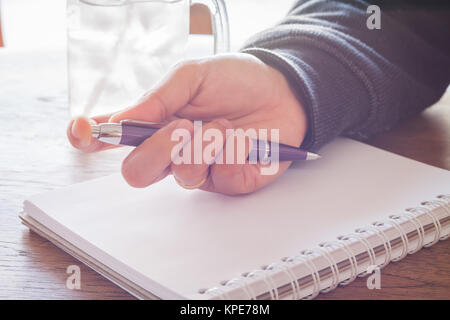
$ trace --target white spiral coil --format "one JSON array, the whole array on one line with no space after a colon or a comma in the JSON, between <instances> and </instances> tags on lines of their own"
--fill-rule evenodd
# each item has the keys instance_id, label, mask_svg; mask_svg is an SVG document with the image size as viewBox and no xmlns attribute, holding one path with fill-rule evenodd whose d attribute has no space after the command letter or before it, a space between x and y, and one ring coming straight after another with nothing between
<instances>
[{"instance_id":1,"label":"white spiral coil","mask_svg":"<svg viewBox=\"0 0 450 320\"><path fill-rule=\"evenodd\" d=\"M228 292L232 289L241 289L249 299L255 300L259 298L251 287L251 282L257 280L263 281L267 288L266 294L272 299L280 299L279 290L272 276L278 272L283 272L289 280L290 292L293 299L313 299L321 292L327 292L333 290L339 285L345 285L353 281L359 276L364 276L370 273L368 270L359 272L357 255L352 251L350 244L356 241L366 249L363 253L367 256L369 265L377 267L381 269L392 261L399 261L408 255L417 252L423 247L427 247L447 238L450 235L442 235L442 224L434 211L442 209L446 212L446 216L450 219L450 194L447 195L440 195L434 200L422 202L420 207L406 209L403 213L391 215L384 221L376 222L364 228L357 228L355 232L348 235L338 237L336 241L326 242L319 244L316 250L304 250L299 254L292 257L283 258L281 261L244 274L240 277L224 282L219 286L206 290L200 290L199 293L212 297L218 297L226 299L231 298ZM303 264L309 271L307 276L312 279L312 292L306 296L301 295L303 290L300 285L298 277L294 273L293 268ZM325 288L321 289L321 283L320 271L313 260L319 257L324 258L328 264L327 269L331 269L331 284ZM345 255L349 265L349 276L340 281L341 272L339 268L339 264L331 254L332 250L341 250ZM381 240L384 251L384 261L378 265L376 252L367 239L372 234ZM389 227L395 230L401 243L401 252L398 257L393 258L393 247L390 239L386 232ZM426 228L418 217L424 215L430 218L434 233L434 239L425 244ZM409 237L402 226L401 222L408 222L412 224L417 237L417 244L416 248L411 248Z\"/></svg>"}]
</instances>

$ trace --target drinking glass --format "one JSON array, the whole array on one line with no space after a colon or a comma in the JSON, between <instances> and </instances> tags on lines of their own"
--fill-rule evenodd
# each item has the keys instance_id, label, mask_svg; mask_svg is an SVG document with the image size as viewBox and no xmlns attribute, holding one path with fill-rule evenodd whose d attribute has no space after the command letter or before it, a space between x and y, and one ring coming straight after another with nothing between
<instances>
[{"instance_id":1,"label":"drinking glass","mask_svg":"<svg viewBox=\"0 0 450 320\"><path fill-rule=\"evenodd\" d=\"M156 83L172 65L184 57L189 33L190 6L195 0L67 0L69 103L72 117L89 116L111 113L132 105ZM226 8L223 0L200 1L208 4L212 17L215 53L229 51L229 32Z\"/></svg>"}]
</instances>

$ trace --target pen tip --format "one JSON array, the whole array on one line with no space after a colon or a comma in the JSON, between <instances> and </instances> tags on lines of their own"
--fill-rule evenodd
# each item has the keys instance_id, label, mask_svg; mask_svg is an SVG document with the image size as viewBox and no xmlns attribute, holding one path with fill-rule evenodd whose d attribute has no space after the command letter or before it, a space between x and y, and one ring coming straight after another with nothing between
<instances>
[{"instance_id":1,"label":"pen tip","mask_svg":"<svg viewBox=\"0 0 450 320\"><path fill-rule=\"evenodd\" d=\"M316 160L321 158L321 156L317 154L309 152L307 154L306 160Z\"/></svg>"}]
</instances>

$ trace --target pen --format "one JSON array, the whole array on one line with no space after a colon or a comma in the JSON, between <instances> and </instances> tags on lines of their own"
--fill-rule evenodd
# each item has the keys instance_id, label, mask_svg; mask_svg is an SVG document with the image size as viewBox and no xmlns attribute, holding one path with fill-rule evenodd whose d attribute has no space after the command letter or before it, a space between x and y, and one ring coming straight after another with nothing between
<instances>
[{"instance_id":1,"label":"pen","mask_svg":"<svg viewBox=\"0 0 450 320\"><path fill-rule=\"evenodd\" d=\"M119 123L101 123L96 125L92 125L92 137L106 143L117 145L138 146L148 138L158 131L162 124L130 120L124 120ZM317 160L321 157L317 154L298 148L282 144L278 144L279 157L279 161ZM250 159L253 154L257 160L268 159L271 155L271 146L275 143L262 140L255 140L250 151L249 157Z\"/></svg>"}]
</instances>

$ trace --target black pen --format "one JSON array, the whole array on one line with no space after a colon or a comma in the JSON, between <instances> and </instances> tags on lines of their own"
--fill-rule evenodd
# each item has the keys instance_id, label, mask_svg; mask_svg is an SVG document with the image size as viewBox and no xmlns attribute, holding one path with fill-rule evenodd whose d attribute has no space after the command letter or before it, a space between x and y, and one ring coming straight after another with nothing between
<instances>
[{"instance_id":1,"label":"black pen","mask_svg":"<svg viewBox=\"0 0 450 320\"><path fill-rule=\"evenodd\" d=\"M128 120L124 120L119 123L102 123L92 126L92 137L106 143L117 145L138 146L160 129L161 125L157 123ZM299 148L277 143L279 156L277 161L315 160L320 158L319 154L312 153ZM250 152L249 157L251 160L253 155L259 160L272 158L271 146L275 143L262 140L255 140L252 144L252 149Z\"/></svg>"}]
</instances>

